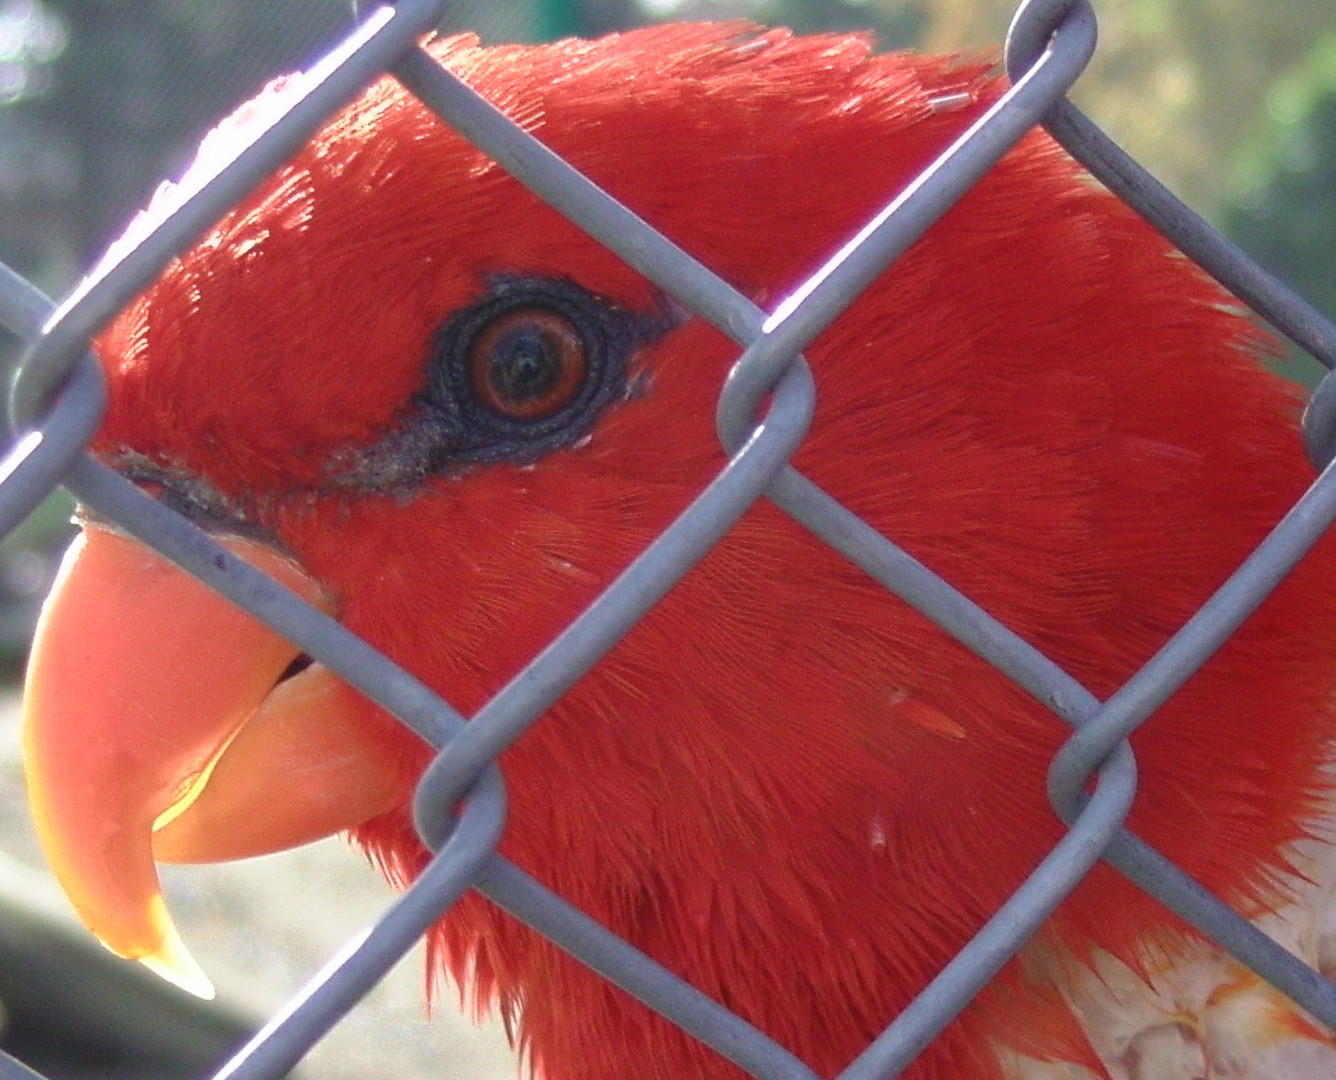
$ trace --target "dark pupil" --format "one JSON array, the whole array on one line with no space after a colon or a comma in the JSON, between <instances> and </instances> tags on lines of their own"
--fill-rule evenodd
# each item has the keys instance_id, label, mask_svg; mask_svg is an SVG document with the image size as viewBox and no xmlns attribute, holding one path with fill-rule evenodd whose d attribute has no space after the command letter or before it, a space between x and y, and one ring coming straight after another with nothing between
<instances>
[{"instance_id":1,"label":"dark pupil","mask_svg":"<svg viewBox=\"0 0 1336 1080\"><path fill-rule=\"evenodd\" d=\"M557 383L561 376L561 344L551 333L532 327L517 327L502 336L496 343L489 369L489 381L499 399L516 403L524 403L543 398Z\"/></svg>"}]
</instances>

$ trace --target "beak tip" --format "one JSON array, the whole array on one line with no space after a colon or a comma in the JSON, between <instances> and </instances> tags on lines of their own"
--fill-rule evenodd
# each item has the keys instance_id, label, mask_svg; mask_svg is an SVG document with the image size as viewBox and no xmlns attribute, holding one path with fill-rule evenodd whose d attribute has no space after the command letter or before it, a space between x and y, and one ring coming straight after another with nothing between
<instances>
[{"instance_id":1,"label":"beak tip","mask_svg":"<svg viewBox=\"0 0 1336 1080\"><path fill-rule=\"evenodd\" d=\"M215 989L208 977L187 949L174 928L169 926L162 942L156 952L139 957L139 961L152 972L181 989L203 1000L213 1000L216 995Z\"/></svg>"}]
</instances>

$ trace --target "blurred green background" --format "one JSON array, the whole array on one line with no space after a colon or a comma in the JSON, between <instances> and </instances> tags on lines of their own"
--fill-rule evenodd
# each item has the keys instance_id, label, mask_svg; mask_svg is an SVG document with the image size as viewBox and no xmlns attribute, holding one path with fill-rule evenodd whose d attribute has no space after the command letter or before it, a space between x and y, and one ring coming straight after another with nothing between
<instances>
[{"instance_id":1,"label":"blurred green background","mask_svg":"<svg viewBox=\"0 0 1336 1080\"><path fill-rule=\"evenodd\" d=\"M308 64L352 27L352 0L0 0L0 258L59 298L163 179L180 173L201 133L277 73ZM1329 314L1336 310L1336 4L1331 0L1095 0L1102 42L1075 95L1080 104L1168 185ZM804 30L870 28L882 47L997 55L1015 0L473 0L454 4L443 30L474 29L486 40L539 40L570 34L592 35L656 20L745 17ZM0 674L15 672L67 526L68 506L57 499L0 549ZM17 342L0 342L0 370L13 362ZM1311 383L1317 367L1300 360L1288 370Z\"/></svg>"}]
</instances>

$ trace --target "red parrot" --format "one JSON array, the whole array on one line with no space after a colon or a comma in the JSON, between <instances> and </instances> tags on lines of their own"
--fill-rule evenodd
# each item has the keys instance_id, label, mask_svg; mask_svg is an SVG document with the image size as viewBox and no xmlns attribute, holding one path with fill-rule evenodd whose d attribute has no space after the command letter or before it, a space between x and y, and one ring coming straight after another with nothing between
<instances>
[{"instance_id":1,"label":"red parrot","mask_svg":"<svg viewBox=\"0 0 1336 1080\"><path fill-rule=\"evenodd\" d=\"M738 349L548 207L389 79L370 88L179 258L97 340L111 402L93 449L103 460L338 618L469 716L535 656L675 517L726 461L713 430L714 403ZM511 801L502 854L830 1077L851 1061L976 932L1063 833L1045 797L1045 770L1070 730L1050 712L764 500L499 761ZM799 469L1104 698L1135 672L1231 573L1314 478L1300 447L1296 393L1259 364L1274 347L1229 297L1039 133L1030 134L807 350L818 393L815 423L794 462ZM198 982L164 910L152 862L235 858L345 829L395 883L409 882L428 858L409 821L412 786L433 752L391 717L283 640L105 522L88 519L44 612L28 674L25 751L35 816L52 864L91 929L113 950ZM661 26L595 41L484 48L468 36L433 42L437 59L754 302L772 309L999 97L1003 83L986 63L873 53L863 36L801 37L737 24ZM906 1074L915 1080L1242 1075L1262 1062L1284 1080L1333 1074L1330 1037L1261 983L1191 939L1160 905L1102 865ZM1142 781L1128 827L1246 913L1295 927L1320 887L1293 884L1331 790L1336 549L1323 541L1205 667L1132 737ZM735 1078L739 1070L472 893L430 932L430 962L508 1020L537 1074L550 1080Z\"/></svg>"}]
</instances>

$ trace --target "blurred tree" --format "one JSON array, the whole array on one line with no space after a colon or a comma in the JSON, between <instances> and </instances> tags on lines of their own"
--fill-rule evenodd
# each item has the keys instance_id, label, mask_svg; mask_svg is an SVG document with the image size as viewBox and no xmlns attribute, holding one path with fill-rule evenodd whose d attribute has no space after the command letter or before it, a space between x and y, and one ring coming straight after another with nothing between
<instances>
[{"instance_id":1,"label":"blurred tree","mask_svg":"<svg viewBox=\"0 0 1336 1080\"><path fill-rule=\"evenodd\" d=\"M353 0L0 0L0 257L47 289L62 291L165 177L176 176L190 159L201 134L275 75L311 64L354 26ZM452 4L444 29L477 29L490 40L539 39L582 30L579 0L529 0L502 4L474 1Z\"/></svg>"},{"instance_id":2,"label":"blurred tree","mask_svg":"<svg viewBox=\"0 0 1336 1080\"><path fill-rule=\"evenodd\" d=\"M1250 0L1093 0L1100 31L1099 49L1073 95L1120 143L1200 211L1214 214L1228 197L1229 164L1240 142L1257 136L1270 121L1265 108L1271 92L1308 63L1315 46L1336 32L1336 4L1329 0L1286 0L1266 5ZM886 48L916 46L927 51L998 55L1019 0L637 0L641 10L652 19L745 16L802 28L867 26L878 31Z\"/></svg>"},{"instance_id":3,"label":"blurred tree","mask_svg":"<svg viewBox=\"0 0 1336 1080\"><path fill-rule=\"evenodd\" d=\"M1266 107L1273 91L1308 63L1315 45L1336 32L1336 5L1329 0L1289 0L1265 5L1248 0L1094 0L1101 40L1093 62L1076 87L1072 97L1127 149L1198 210L1213 215L1229 196L1230 165L1241 142L1257 137L1270 121ZM923 47L939 51L978 47L979 42L1002 41L1016 5L1012 0L870 0L878 6L912 7L923 13Z\"/></svg>"},{"instance_id":4,"label":"blurred tree","mask_svg":"<svg viewBox=\"0 0 1336 1080\"><path fill-rule=\"evenodd\" d=\"M51 138L37 104L51 95L58 63L68 47L67 25L53 10L36 0L7 0L0 4L0 245L16 267L50 281L49 267L65 267L66 275L77 259L61 228L62 211L77 185L78 168L75 155L65 142ZM12 212L22 206L24 213Z\"/></svg>"},{"instance_id":5,"label":"blurred tree","mask_svg":"<svg viewBox=\"0 0 1336 1080\"><path fill-rule=\"evenodd\" d=\"M1332 34L1294 77L1274 87L1267 110L1272 123L1238 155L1235 165L1235 188L1225 208L1224 222L1246 248L1329 311L1336 312L1336 35Z\"/></svg>"},{"instance_id":6,"label":"blurred tree","mask_svg":"<svg viewBox=\"0 0 1336 1080\"><path fill-rule=\"evenodd\" d=\"M1250 0L1094 0L1101 35L1097 54L1072 95L1131 153L1149 167L1187 201L1206 214L1214 214L1229 196L1230 165L1241 143L1259 136L1270 120L1266 108L1273 91L1309 63L1315 45L1336 32L1336 6L1329 0L1292 0L1262 5ZM877 5L916 6L924 14L924 47L936 50L956 49L1003 37L1015 6L1012 0L873 0Z\"/></svg>"},{"instance_id":7,"label":"blurred tree","mask_svg":"<svg viewBox=\"0 0 1336 1080\"><path fill-rule=\"evenodd\" d=\"M47 287L58 289L100 249L164 176L180 172L200 131L277 72L312 60L353 24L347 0L290 0L277 4L222 3L217 0L41 0L6 0L7 7L23 7L58 25L66 47L49 63L42 89L0 110L0 124L7 125L0 146L29 158L35 142L54 163L47 172L56 178L15 193L0 188L0 255ZM35 192L45 196L48 223L35 250L21 244L33 229Z\"/></svg>"},{"instance_id":8,"label":"blurred tree","mask_svg":"<svg viewBox=\"0 0 1336 1080\"><path fill-rule=\"evenodd\" d=\"M1305 64L1273 87L1268 103L1269 125L1236 155L1233 188L1220 214L1223 227L1252 255L1326 313L1336 319L1336 36L1335 32L1310 53ZM1312 364L1304 374L1310 382L1321 372Z\"/></svg>"},{"instance_id":9,"label":"blurred tree","mask_svg":"<svg viewBox=\"0 0 1336 1080\"><path fill-rule=\"evenodd\" d=\"M625 24L674 20L718 20L730 18L747 18L767 25L786 26L799 33L823 31L871 31L880 50L914 48L921 37L923 28L922 12L916 3L875 3L870 0L637 0L627 0Z\"/></svg>"}]
</instances>

